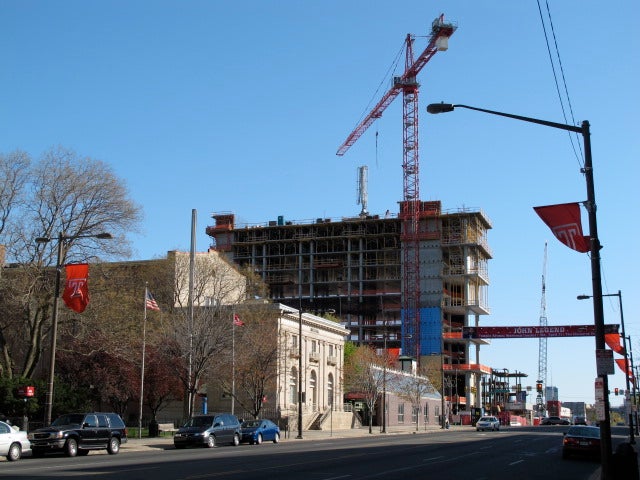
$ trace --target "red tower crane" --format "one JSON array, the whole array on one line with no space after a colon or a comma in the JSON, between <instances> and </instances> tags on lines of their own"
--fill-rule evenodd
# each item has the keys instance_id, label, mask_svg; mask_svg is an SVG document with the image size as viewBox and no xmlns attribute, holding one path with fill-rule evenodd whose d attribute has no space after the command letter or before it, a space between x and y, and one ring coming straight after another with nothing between
<instances>
[{"instance_id":1,"label":"red tower crane","mask_svg":"<svg viewBox=\"0 0 640 480\"><path fill-rule=\"evenodd\" d=\"M349 135L345 141L338 149L336 154L341 157L363 134L374 121L382 116L383 112L402 91L403 98L403 200L400 204L400 215L402 222L403 261L402 268L403 280L402 304L403 310L402 329L403 354L419 359L420 349L420 306L419 231L420 206L419 185L418 124L418 90L417 75L438 50L445 51L448 47L448 39L455 31L457 27L451 23L446 23L443 14L433 21L428 44L422 53L414 60L413 50L414 36L408 33L405 42L405 72L400 76L394 77L392 86L362 121Z\"/></svg>"}]
</instances>

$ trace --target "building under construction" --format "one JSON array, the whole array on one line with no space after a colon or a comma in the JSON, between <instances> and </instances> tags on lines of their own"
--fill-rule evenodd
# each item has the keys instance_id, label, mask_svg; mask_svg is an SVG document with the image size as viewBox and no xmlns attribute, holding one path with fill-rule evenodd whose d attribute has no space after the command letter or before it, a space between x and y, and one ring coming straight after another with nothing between
<instances>
[{"instance_id":1,"label":"building under construction","mask_svg":"<svg viewBox=\"0 0 640 480\"><path fill-rule=\"evenodd\" d=\"M403 241L401 215L364 215L342 219L318 218L312 221L292 221L281 216L260 225L236 225L234 213L214 213L215 225L207 227L207 233L213 240L212 248L227 255L235 264L251 267L270 287L272 301L320 314L329 313L339 318L344 326L350 330L350 341L388 349L393 353L410 355L416 345L420 361L441 359L448 392L457 392L454 404L463 409L480 405L481 376L490 373L490 369L480 364L480 345L484 340L462 339L462 326L479 326L480 315L487 315L488 261L491 257L486 235L492 224L483 212L466 210L441 212L440 202L419 202L419 309L417 325L410 325L403 310L403 259L407 243Z\"/></svg>"}]
</instances>

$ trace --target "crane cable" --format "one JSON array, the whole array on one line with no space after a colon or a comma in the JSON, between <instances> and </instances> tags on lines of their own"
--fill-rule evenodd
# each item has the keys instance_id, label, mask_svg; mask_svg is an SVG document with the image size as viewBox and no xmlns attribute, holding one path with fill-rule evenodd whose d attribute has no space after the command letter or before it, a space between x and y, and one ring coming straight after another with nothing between
<instances>
[{"instance_id":1,"label":"crane cable","mask_svg":"<svg viewBox=\"0 0 640 480\"><path fill-rule=\"evenodd\" d=\"M552 55L541 6L539 0L537 0L538 8L546 43L554 78L557 92L565 123L569 124L564 104ZM566 99L571 116L571 126L576 124L571 103L558 46L548 1L546 0L546 7L550 26L553 37L558 63L562 77ZM577 137L578 133L572 132L568 132L573 151L577 159L580 166L583 167L584 158L580 141L576 142L580 152L579 156L576 151L576 147L572 133Z\"/></svg>"}]
</instances>

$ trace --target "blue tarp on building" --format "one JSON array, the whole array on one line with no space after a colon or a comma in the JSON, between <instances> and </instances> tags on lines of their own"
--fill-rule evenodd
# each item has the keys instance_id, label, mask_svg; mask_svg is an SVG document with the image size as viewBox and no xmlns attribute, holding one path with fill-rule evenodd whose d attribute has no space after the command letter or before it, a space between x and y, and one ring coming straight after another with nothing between
<instances>
[{"instance_id":1,"label":"blue tarp on building","mask_svg":"<svg viewBox=\"0 0 640 480\"><path fill-rule=\"evenodd\" d=\"M422 308L420 311L420 355L428 355L441 354L442 340L442 318L441 309L438 307L432 307L428 308Z\"/></svg>"}]
</instances>

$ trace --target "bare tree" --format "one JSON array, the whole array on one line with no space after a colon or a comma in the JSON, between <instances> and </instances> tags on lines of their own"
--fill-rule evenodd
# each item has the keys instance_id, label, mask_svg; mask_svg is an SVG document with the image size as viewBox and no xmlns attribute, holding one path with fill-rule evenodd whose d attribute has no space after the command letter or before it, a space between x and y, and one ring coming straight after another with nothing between
<instances>
[{"instance_id":1,"label":"bare tree","mask_svg":"<svg viewBox=\"0 0 640 480\"><path fill-rule=\"evenodd\" d=\"M129 243L125 235L136 230L140 219L140 209L131 199L123 183L104 162L80 156L71 150L57 147L46 152L37 163L31 165L28 155L18 152L3 157L0 166L5 176L0 211L3 219L0 243L6 246L7 261L24 266L0 277L0 307L5 314L0 318L0 375L10 377L17 375L31 378L41 358L44 341L49 333L55 270L48 267L56 265L58 248L56 237L62 233L65 238L61 251L60 263L83 261L98 256L113 257L126 256L129 252ZM111 241L102 241L90 236L107 231L115 238ZM47 237L54 240L43 245L33 241L38 237ZM66 320L65 311L61 308L60 323Z\"/></svg>"},{"instance_id":2,"label":"bare tree","mask_svg":"<svg viewBox=\"0 0 640 480\"><path fill-rule=\"evenodd\" d=\"M175 260L173 317L167 327L167 337L166 348L172 349L172 354L181 360L174 367L186 391L187 403L185 410L185 417L192 415L195 396L202 380L213 366L213 361L230 347L232 322L230 307L245 299L246 292L244 279L231 264L216 253L195 256L192 292L189 296L190 259L188 254L175 254ZM190 297L193 304L193 309L189 304Z\"/></svg>"},{"instance_id":3,"label":"bare tree","mask_svg":"<svg viewBox=\"0 0 640 480\"><path fill-rule=\"evenodd\" d=\"M254 304L251 308L240 308L238 318L241 324L234 327L234 340L233 352L227 351L224 357L227 361L222 364L225 374L217 372L217 380L225 392L229 392L243 409L248 412L255 418L259 418L261 412L268 395L275 393L275 386L278 375L278 355L284 355L284 351L278 337L278 310L267 304Z\"/></svg>"},{"instance_id":4,"label":"bare tree","mask_svg":"<svg viewBox=\"0 0 640 480\"><path fill-rule=\"evenodd\" d=\"M362 395L369 410L369 433L372 433L372 419L378 399L382 392L384 381L384 369L380 367L383 363L383 358L378 355L374 349L367 346L360 346L350 355L349 362L345 364L345 382L348 389L353 392L356 392Z\"/></svg>"},{"instance_id":5,"label":"bare tree","mask_svg":"<svg viewBox=\"0 0 640 480\"><path fill-rule=\"evenodd\" d=\"M402 377L398 377L396 386L399 397L409 401L416 416L416 426L415 430L419 431L419 421L422 404L422 400L427 394L437 392L430 380L429 376L432 372L427 368L423 367L417 369L416 373L402 375Z\"/></svg>"},{"instance_id":6,"label":"bare tree","mask_svg":"<svg viewBox=\"0 0 640 480\"><path fill-rule=\"evenodd\" d=\"M6 155L0 153L0 236L4 232L11 218L12 211L16 208L23 204L24 188L29 176L28 172L31 162L31 158L24 152L18 150Z\"/></svg>"}]
</instances>

